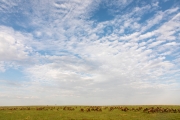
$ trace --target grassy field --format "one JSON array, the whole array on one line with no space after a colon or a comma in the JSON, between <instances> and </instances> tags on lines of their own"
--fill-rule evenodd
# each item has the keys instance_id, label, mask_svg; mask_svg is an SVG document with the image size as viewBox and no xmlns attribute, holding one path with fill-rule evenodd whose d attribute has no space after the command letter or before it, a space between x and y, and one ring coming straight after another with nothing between
<instances>
[{"instance_id":1,"label":"grassy field","mask_svg":"<svg viewBox=\"0 0 180 120\"><path fill-rule=\"evenodd\" d=\"M180 120L180 106L13 106L11 107L0 107L0 120Z\"/></svg>"}]
</instances>

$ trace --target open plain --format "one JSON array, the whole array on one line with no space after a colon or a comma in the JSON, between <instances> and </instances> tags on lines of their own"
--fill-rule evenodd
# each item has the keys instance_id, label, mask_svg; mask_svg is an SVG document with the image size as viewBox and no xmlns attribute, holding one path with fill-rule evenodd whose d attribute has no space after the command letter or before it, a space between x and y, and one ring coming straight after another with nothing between
<instances>
[{"instance_id":1,"label":"open plain","mask_svg":"<svg viewBox=\"0 0 180 120\"><path fill-rule=\"evenodd\" d=\"M180 106L175 106L165 105L167 106L159 105L144 105L140 106L4 106L0 107L0 120L180 120Z\"/></svg>"}]
</instances>

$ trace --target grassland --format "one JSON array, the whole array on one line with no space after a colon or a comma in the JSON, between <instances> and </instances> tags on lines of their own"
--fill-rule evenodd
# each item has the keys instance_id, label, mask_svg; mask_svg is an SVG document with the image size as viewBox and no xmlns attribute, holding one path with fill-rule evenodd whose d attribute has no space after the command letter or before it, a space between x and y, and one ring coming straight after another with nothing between
<instances>
[{"instance_id":1,"label":"grassland","mask_svg":"<svg viewBox=\"0 0 180 120\"><path fill-rule=\"evenodd\" d=\"M13 106L11 107L0 107L0 120L180 120L180 106Z\"/></svg>"}]
</instances>

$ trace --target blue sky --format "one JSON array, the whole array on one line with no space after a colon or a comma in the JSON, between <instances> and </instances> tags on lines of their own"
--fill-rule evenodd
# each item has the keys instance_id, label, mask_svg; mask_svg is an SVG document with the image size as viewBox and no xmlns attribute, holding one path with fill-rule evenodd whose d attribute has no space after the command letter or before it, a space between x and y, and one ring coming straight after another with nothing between
<instances>
[{"instance_id":1,"label":"blue sky","mask_svg":"<svg viewBox=\"0 0 180 120\"><path fill-rule=\"evenodd\" d=\"M106 105L161 104L180 104L180 98L179 94L180 90L180 0L85 0L31 0L27 1L21 0L1 0L0 3L0 94L0 105L60 105Z\"/></svg>"}]
</instances>

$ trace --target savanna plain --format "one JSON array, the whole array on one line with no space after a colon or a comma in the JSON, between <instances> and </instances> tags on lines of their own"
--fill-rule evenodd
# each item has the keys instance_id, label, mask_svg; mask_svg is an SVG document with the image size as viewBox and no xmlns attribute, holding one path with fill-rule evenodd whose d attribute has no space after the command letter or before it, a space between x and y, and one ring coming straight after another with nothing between
<instances>
[{"instance_id":1,"label":"savanna plain","mask_svg":"<svg viewBox=\"0 0 180 120\"><path fill-rule=\"evenodd\" d=\"M180 120L180 106L178 105L148 105L134 106L136 105L131 106L125 105L127 106L1 106L0 109L0 120Z\"/></svg>"}]
</instances>

